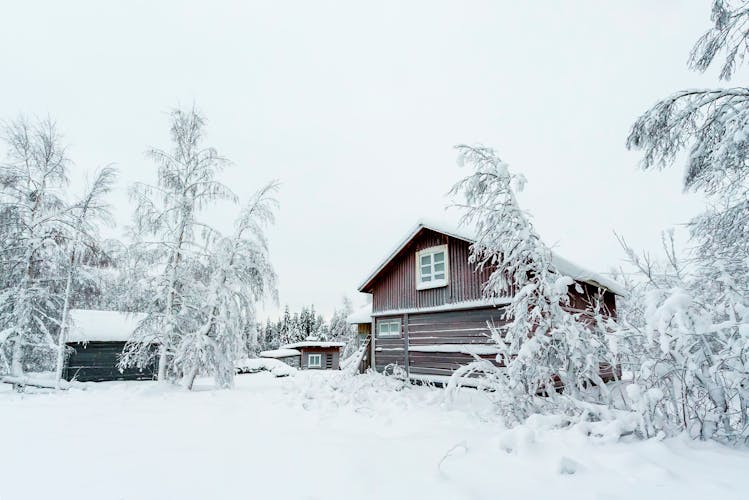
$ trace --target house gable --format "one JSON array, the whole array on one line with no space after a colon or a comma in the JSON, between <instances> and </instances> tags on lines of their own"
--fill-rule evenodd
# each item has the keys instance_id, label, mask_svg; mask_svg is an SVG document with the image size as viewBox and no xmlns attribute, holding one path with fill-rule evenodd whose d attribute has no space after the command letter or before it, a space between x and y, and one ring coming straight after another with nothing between
<instances>
[{"instance_id":1,"label":"house gable","mask_svg":"<svg viewBox=\"0 0 749 500\"><path fill-rule=\"evenodd\" d=\"M373 295L373 313L390 310L413 309L420 309L478 300L482 300L482 284L486 282L490 274L488 268L478 273L468 261L470 242L422 226L411 238L381 269L364 284L360 290ZM446 245L448 262L447 269L447 285L432 288L418 289L416 256L419 251Z\"/></svg>"}]
</instances>

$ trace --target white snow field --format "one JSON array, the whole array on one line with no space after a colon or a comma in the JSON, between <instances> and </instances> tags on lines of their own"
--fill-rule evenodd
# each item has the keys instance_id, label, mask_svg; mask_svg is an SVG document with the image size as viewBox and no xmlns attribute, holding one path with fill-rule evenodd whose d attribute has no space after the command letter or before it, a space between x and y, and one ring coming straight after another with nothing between
<instances>
[{"instance_id":1,"label":"white snow field","mask_svg":"<svg viewBox=\"0 0 749 500\"><path fill-rule=\"evenodd\" d=\"M291 499L638 499L749 499L746 472L749 468L749 451L684 439L614 442L586 437L580 429L554 430L535 422L512 430L503 429L485 396L474 390L464 390L452 401L442 389L404 385L396 380L376 375L348 376L339 372L298 372L295 376L280 378L266 372L238 376L234 390L211 390L207 381L194 392L152 382L115 382L94 384L60 393L13 393L7 384L0 388L0 422L4 431L0 444L0 499Z\"/></svg>"}]
</instances>

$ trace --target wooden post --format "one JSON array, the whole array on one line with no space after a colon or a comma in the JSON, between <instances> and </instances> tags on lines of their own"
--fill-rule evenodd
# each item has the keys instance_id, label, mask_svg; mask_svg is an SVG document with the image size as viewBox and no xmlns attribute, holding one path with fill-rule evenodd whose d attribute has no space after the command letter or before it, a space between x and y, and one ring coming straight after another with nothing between
<instances>
[{"instance_id":1,"label":"wooden post","mask_svg":"<svg viewBox=\"0 0 749 500\"><path fill-rule=\"evenodd\" d=\"M376 368L375 355L375 351L376 341L375 343L376 335L376 318L372 317L371 328L370 356L370 365L375 372L377 372Z\"/></svg>"},{"instance_id":2,"label":"wooden post","mask_svg":"<svg viewBox=\"0 0 749 500\"><path fill-rule=\"evenodd\" d=\"M404 334L404 351L405 365L406 375L410 378L409 353L409 340L408 315L407 312L404 316L403 324Z\"/></svg>"}]
</instances>

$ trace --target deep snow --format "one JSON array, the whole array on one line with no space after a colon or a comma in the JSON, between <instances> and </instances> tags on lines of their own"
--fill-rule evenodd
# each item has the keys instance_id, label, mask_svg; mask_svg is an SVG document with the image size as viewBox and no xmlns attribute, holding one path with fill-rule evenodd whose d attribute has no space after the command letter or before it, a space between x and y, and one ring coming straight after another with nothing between
<instances>
[{"instance_id":1,"label":"deep snow","mask_svg":"<svg viewBox=\"0 0 749 500\"><path fill-rule=\"evenodd\" d=\"M536 423L509 430L503 428L485 396L468 388L451 401L442 389L404 385L395 379L374 375L348 377L340 372L301 372L281 379L264 372L239 376L234 390L211 390L207 381L194 392L150 382L119 382L87 384L87 391L71 390L60 393L13 393L5 383L0 388L0 422L4 431L0 446L0 499L5 500L47 498L70 499L339 499L460 499L535 498L576 499L748 498L745 474L749 467L749 451L683 439L637 442L601 442L585 436L577 430L553 430Z\"/></svg>"}]
</instances>

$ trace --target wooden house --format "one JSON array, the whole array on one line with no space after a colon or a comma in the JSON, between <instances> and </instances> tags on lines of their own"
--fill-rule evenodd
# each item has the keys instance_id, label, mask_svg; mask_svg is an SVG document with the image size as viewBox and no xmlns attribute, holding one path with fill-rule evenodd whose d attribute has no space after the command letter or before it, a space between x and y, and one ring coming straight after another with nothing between
<instances>
[{"instance_id":1,"label":"wooden house","mask_svg":"<svg viewBox=\"0 0 749 500\"><path fill-rule=\"evenodd\" d=\"M150 380L156 377L156 368L155 363L142 369L132 367L121 371L118 367L119 356L125 345L132 335L139 321L143 318L143 314L131 314L117 311L71 310L70 315L72 321L67 340L67 353L63 376L66 380L91 381L134 380Z\"/></svg>"},{"instance_id":2,"label":"wooden house","mask_svg":"<svg viewBox=\"0 0 749 500\"><path fill-rule=\"evenodd\" d=\"M483 297L482 289L492 271L487 268L478 273L469 261L470 246L476 239L465 231L436 223L421 221L412 229L391 254L387 256L361 284L357 290L373 295L370 318L359 315L354 322L359 329L372 331L367 364L381 373L401 367L410 379L444 383L456 368L472 361L478 356L493 361L497 353L489 337L489 325L499 326L505 321L503 307L510 302L510 290L490 301ZM558 271L573 278L578 286L570 287L571 307L583 309L590 299L596 296L602 299L609 313L614 315L616 310L616 296L624 293L623 288L614 281L579 267L555 254L554 263Z\"/></svg>"},{"instance_id":3,"label":"wooden house","mask_svg":"<svg viewBox=\"0 0 749 500\"><path fill-rule=\"evenodd\" d=\"M292 366L303 369L317 369L322 370L329 369L336 370L340 369L340 352L345 343L339 342L331 342L311 340L282 345L279 349L270 351L264 351L260 353L261 357L278 359Z\"/></svg>"}]
</instances>

